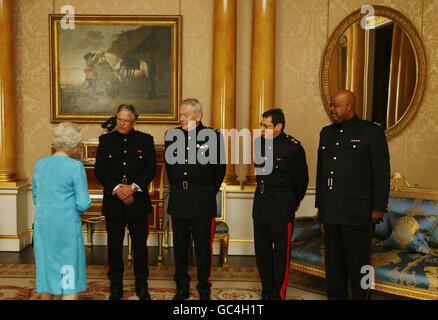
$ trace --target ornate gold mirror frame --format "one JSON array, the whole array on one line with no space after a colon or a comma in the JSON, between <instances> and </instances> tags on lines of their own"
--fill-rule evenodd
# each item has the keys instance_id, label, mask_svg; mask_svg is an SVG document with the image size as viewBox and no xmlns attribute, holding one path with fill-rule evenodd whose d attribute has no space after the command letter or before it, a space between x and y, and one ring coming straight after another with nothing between
<instances>
[{"instance_id":1,"label":"ornate gold mirror frame","mask_svg":"<svg viewBox=\"0 0 438 320\"><path fill-rule=\"evenodd\" d=\"M406 34L411 42L415 56L416 68L416 82L414 92L406 111L399 120L385 131L387 139L397 134L407 125L418 109L424 93L427 74L426 60L425 53L422 42L414 26L404 15L393 9L382 6L374 6L374 17L382 16L392 20L400 24ZM327 113L329 116L329 110L331 94L329 84L329 77L330 65L334 52L339 41L348 28L365 17L366 13L362 13L360 8L349 15L339 24L331 35L324 49L321 62L320 73L320 93Z\"/></svg>"}]
</instances>

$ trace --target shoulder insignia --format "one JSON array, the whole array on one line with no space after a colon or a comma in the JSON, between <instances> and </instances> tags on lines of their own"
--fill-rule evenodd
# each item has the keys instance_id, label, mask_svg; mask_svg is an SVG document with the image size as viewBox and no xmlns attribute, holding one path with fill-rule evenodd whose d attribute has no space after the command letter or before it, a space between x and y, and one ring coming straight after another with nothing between
<instances>
[{"instance_id":1,"label":"shoulder insignia","mask_svg":"<svg viewBox=\"0 0 438 320\"><path fill-rule=\"evenodd\" d=\"M286 135L286 139L291 142L295 144L300 144L300 141L289 135Z\"/></svg>"}]
</instances>

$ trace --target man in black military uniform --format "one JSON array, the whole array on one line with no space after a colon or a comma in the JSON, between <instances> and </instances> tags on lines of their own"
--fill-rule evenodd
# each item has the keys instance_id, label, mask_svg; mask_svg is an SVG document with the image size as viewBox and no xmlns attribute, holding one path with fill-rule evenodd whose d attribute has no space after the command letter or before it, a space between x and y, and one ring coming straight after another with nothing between
<instances>
[{"instance_id":1,"label":"man in black military uniform","mask_svg":"<svg viewBox=\"0 0 438 320\"><path fill-rule=\"evenodd\" d=\"M198 283L197 287L201 300L209 300L211 283L209 279L211 271L212 247L211 247L214 236L216 211L216 196L225 175L226 165L224 159L223 137L211 128L204 127L201 121L202 117L202 106L197 99L185 99L179 109L179 121L181 126L166 132L165 143L165 152L166 170L170 185L170 194L167 212L172 218L174 255L176 268L174 278L178 291L173 299L178 300L188 299L191 278L188 273L188 255L190 232L194 241L197 266ZM205 161L204 156L210 157L210 161Z\"/></svg>"},{"instance_id":2,"label":"man in black military uniform","mask_svg":"<svg viewBox=\"0 0 438 320\"><path fill-rule=\"evenodd\" d=\"M316 189L316 201L315 205L318 209L320 222L324 223L325 237L325 262L328 299L348 299L348 276L350 280L353 299L370 299L369 284L364 286L365 281L361 281L361 277L372 274L365 268L366 273L361 273L361 269L365 266L371 266L371 252L373 224L379 222L386 211L390 184L390 172L389 153L384 130L380 125L367 121L359 119L355 113L355 96L350 90L341 90L332 96L330 108L330 114L334 123L323 128L320 134L320 140L318 154Z\"/></svg>"},{"instance_id":3,"label":"man in black military uniform","mask_svg":"<svg viewBox=\"0 0 438 320\"><path fill-rule=\"evenodd\" d=\"M156 157L153 139L151 135L134 130L138 115L133 106L123 104L118 107L116 116L117 126L116 131L100 136L95 165L95 175L102 184L104 188L102 212L106 219L108 251L108 261L109 265L108 276L111 283L111 300L119 300L123 295L123 277L124 267L122 257L122 247L127 223L132 241L134 258L134 268L136 292L141 300L150 300L147 281L149 273L148 266L147 238L148 234L148 215L152 210L151 203L148 192L148 186L155 176L156 170Z\"/></svg>"},{"instance_id":4,"label":"man in black military uniform","mask_svg":"<svg viewBox=\"0 0 438 320\"><path fill-rule=\"evenodd\" d=\"M308 183L308 171L304 149L299 141L284 133L285 119L281 109L272 109L263 113L261 124L261 136L255 148L261 148L259 155L266 149L263 162L259 164L255 161L257 186L254 198L253 211L254 236L256 260L262 284L262 299L285 299L289 269L291 241L295 213L301 201L305 195ZM268 163L272 164L272 172L270 169Z\"/></svg>"}]
</instances>

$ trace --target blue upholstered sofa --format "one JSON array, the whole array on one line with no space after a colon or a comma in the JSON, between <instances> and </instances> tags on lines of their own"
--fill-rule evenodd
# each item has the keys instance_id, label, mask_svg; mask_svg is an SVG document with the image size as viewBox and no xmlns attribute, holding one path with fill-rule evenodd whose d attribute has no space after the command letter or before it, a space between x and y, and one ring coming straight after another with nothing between
<instances>
[{"instance_id":1,"label":"blue upholstered sofa","mask_svg":"<svg viewBox=\"0 0 438 320\"><path fill-rule=\"evenodd\" d=\"M375 290L401 296L418 299L438 299L438 189L426 189L409 184L401 174L397 172L391 176L391 189L388 207L388 212L385 216L384 222L377 225L373 239L373 255L372 261L375 271ZM324 261L324 247L323 226L319 225L316 217L296 219L294 228L291 261L291 268L297 270L325 278Z\"/></svg>"}]
</instances>

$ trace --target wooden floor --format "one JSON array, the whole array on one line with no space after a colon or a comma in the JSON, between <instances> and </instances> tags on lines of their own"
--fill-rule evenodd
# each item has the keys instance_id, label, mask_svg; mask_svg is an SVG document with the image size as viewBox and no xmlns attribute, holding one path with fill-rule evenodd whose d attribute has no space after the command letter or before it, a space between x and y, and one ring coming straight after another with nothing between
<instances>
[{"instance_id":1,"label":"wooden floor","mask_svg":"<svg viewBox=\"0 0 438 320\"><path fill-rule=\"evenodd\" d=\"M35 264L33 249L30 245L19 252L0 252L0 264ZM85 247L87 265L107 265L107 246L94 246L92 247ZM228 262L231 267L256 267L255 256L241 256L229 255ZM173 248L163 249L163 260L161 265L168 266L174 266L173 252ZM158 247L148 247L149 253L149 266L158 266ZM216 254L213 258L213 266L222 266L222 258ZM131 263L128 259L128 251L127 247L124 247L123 258L125 263ZM195 265L194 259L190 259L191 265Z\"/></svg>"}]
</instances>

